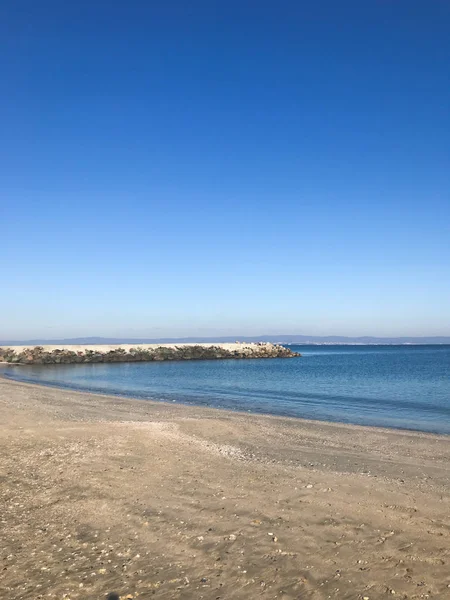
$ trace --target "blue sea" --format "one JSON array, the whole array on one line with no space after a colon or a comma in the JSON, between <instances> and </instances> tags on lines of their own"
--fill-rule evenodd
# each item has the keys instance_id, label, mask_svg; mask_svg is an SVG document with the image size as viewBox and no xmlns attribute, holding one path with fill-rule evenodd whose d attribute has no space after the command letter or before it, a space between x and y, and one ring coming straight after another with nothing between
<instances>
[{"instance_id":1,"label":"blue sea","mask_svg":"<svg viewBox=\"0 0 450 600\"><path fill-rule=\"evenodd\" d=\"M401 428L446 434L450 434L450 345L430 346L289 346L294 350L302 353L302 358L286 359L234 360L38 366L1 366L0 373L13 379L79 390L221 408L241 411L365 425Z\"/></svg>"}]
</instances>

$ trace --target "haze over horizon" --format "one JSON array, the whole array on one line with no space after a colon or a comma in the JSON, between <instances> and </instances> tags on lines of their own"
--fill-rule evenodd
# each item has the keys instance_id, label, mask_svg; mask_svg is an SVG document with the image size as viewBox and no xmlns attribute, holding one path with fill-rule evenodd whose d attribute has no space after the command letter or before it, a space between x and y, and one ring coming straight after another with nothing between
<instances>
[{"instance_id":1,"label":"haze over horizon","mask_svg":"<svg viewBox=\"0 0 450 600\"><path fill-rule=\"evenodd\" d=\"M50 339L6 340L0 339L0 346L64 345L108 345L166 343L226 343L238 341L242 343L265 342L284 344L296 344L300 345L315 344L321 345L325 344L347 344L351 345L358 344L366 345L377 344L402 345L406 344L419 345L431 345L436 344L450 345L450 336L410 337L338 336L319 336L296 334L289 334L267 335L262 334L257 336L222 336L218 335L214 337L202 336L146 338L138 338L126 337L122 338L90 336L86 337Z\"/></svg>"},{"instance_id":2,"label":"haze over horizon","mask_svg":"<svg viewBox=\"0 0 450 600\"><path fill-rule=\"evenodd\" d=\"M2 129L0 152L2 164L0 338L4 340L55 339L94 336L125 338L256 336L306 330L311 336L450 336L450 112L448 108L448 66L450 62L450 3L436 1L356 2L226 2L113 3L99 0L64 3L5 0L1 7Z\"/></svg>"}]
</instances>

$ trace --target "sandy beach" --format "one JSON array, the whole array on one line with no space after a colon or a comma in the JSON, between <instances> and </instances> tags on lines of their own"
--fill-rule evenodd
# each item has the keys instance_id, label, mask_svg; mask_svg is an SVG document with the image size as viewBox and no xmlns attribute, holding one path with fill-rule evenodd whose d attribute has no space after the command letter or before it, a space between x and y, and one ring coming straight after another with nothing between
<instances>
[{"instance_id":1,"label":"sandy beach","mask_svg":"<svg viewBox=\"0 0 450 600\"><path fill-rule=\"evenodd\" d=\"M241 414L210 409L95 395L43 387L0 379L0 534L2 542L0 597L10 600L48 598L99 599L114 590L123 598L231 599L266 598L307 599L450 598L450 438L444 436Z\"/></svg>"}]
</instances>

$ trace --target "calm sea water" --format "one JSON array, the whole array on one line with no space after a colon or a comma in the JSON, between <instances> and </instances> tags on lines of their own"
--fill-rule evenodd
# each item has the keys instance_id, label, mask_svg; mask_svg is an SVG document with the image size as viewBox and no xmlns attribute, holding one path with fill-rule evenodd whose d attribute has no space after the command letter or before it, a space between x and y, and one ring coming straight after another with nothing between
<instances>
[{"instance_id":1,"label":"calm sea water","mask_svg":"<svg viewBox=\"0 0 450 600\"><path fill-rule=\"evenodd\" d=\"M376 426L394 427L450 434L450 346L290 346L303 354L302 358L293 359L198 361L113 364L34 366L3 366L0 372L14 379L80 390L159 400L170 401L244 411Z\"/></svg>"}]
</instances>

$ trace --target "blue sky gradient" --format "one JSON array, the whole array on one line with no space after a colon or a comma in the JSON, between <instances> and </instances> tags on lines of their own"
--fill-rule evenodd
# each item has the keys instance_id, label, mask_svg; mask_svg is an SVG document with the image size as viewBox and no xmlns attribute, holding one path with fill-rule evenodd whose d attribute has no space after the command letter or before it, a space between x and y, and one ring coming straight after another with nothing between
<instances>
[{"instance_id":1,"label":"blue sky gradient","mask_svg":"<svg viewBox=\"0 0 450 600\"><path fill-rule=\"evenodd\" d=\"M278 2L113 2L98 0L76 2L5 0L0 10L1 67L0 94L1 252L0 339L96 335L132 337L280 333L360 335L450 335L450 3L437 0Z\"/></svg>"}]
</instances>

